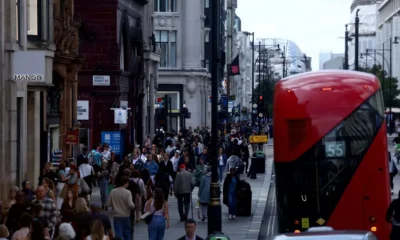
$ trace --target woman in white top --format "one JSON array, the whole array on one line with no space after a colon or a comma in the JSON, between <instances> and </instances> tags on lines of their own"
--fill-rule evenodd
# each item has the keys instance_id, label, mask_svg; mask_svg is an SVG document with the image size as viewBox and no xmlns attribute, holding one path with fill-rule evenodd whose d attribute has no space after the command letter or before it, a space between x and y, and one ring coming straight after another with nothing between
<instances>
[{"instance_id":1,"label":"woman in white top","mask_svg":"<svg viewBox=\"0 0 400 240\"><path fill-rule=\"evenodd\" d=\"M91 230L91 234L84 239L87 240L110 240L108 236L106 236L104 232L104 228L102 223L100 220L96 220L92 223Z\"/></svg>"}]
</instances>

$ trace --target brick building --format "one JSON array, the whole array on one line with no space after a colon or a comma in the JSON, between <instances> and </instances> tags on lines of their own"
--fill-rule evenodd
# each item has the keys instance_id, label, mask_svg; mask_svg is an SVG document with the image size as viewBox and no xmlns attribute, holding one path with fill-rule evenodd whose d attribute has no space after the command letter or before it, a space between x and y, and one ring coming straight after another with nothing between
<instances>
[{"instance_id":1,"label":"brick building","mask_svg":"<svg viewBox=\"0 0 400 240\"><path fill-rule=\"evenodd\" d=\"M154 101L148 101L147 94L154 94L154 87L157 76L157 67L159 59L152 44L154 40L152 23L153 1L141 0L75 0L75 14L81 22L80 35L80 52L84 57L83 65L79 74L78 107L84 114L77 118L81 125L81 145L92 145L102 141L102 132L110 132L119 133L122 144L114 149L117 154L123 152L123 142L125 146L125 151L131 151L130 147L136 142L142 143L144 135L148 133L146 124L149 120L148 116L155 116L148 110L150 103L154 105ZM114 108L121 108L129 108L127 124L114 124Z\"/></svg>"}]
</instances>

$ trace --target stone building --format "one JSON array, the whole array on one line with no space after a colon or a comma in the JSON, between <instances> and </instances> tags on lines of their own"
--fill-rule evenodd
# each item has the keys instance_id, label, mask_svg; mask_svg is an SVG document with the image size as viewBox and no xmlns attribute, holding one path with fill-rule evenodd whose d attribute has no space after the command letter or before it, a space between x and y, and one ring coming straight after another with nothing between
<instances>
[{"instance_id":1,"label":"stone building","mask_svg":"<svg viewBox=\"0 0 400 240\"><path fill-rule=\"evenodd\" d=\"M154 19L155 36L157 47L160 51L159 79L156 83L157 89L156 99L167 95L171 100L170 108L171 112L168 116L156 116L156 119L161 120L156 123L156 128L160 128L178 131L184 124L183 114L179 114L185 104L191 114L191 118L185 120L185 126L194 128L198 126L211 126L211 104L209 100L211 93L211 83L205 51L205 41L212 40L209 36L210 24L205 23L205 8L210 6L209 1L185 1L163 0L155 0ZM152 113L155 106L153 103L150 107ZM161 117L167 117L166 121ZM167 122L168 127L163 123Z\"/></svg>"},{"instance_id":2,"label":"stone building","mask_svg":"<svg viewBox=\"0 0 400 240\"><path fill-rule=\"evenodd\" d=\"M26 179L36 186L38 177L40 173L40 163L46 161L47 149L46 151L47 141L43 141L46 127L46 102L47 90L52 84L53 61L55 46L53 42L53 21L52 17L53 6L47 1L42 1L37 5L30 5L23 1L0 1L0 12L5 14L0 14L0 119L0 198L4 199L8 194L10 187L14 185L20 186L21 182Z\"/></svg>"},{"instance_id":3,"label":"stone building","mask_svg":"<svg viewBox=\"0 0 400 240\"><path fill-rule=\"evenodd\" d=\"M54 43L56 47L53 66L53 86L48 90L46 100L47 100L46 123L47 136L44 136L46 142L50 138L50 148L46 151L51 154L51 160L57 162L61 159L53 156L53 152L59 150L62 152L62 159L67 160L68 158L76 156L76 152L75 145L68 144L67 139L74 129L79 129L79 124L77 120L77 91L78 83L77 74L82 64L82 56L78 55L79 29L81 22L75 19L74 10L74 0L53 0L54 6L53 12L54 24Z\"/></svg>"},{"instance_id":4,"label":"stone building","mask_svg":"<svg viewBox=\"0 0 400 240\"><path fill-rule=\"evenodd\" d=\"M131 151L134 143L142 143L145 135L150 130L145 124L150 120L151 112L148 107L148 94L152 94L157 77L157 67L159 59L152 44L154 40L151 17L154 8L153 1L141 0L121 0L117 1L99 0L75 0L75 13L81 21L80 36L80 52L84 57L83 66L79 73L78 104L80 109L86 110L84 115L77 118L80 123L81 133L80 144L88 146L101 142L108 141L112 142L111 146L118 156L125 151ZM115 124L115 108L124 108L128 112L121 124ZM109 140L112 135L115 139Z\"/></svg>"}]
</instances>

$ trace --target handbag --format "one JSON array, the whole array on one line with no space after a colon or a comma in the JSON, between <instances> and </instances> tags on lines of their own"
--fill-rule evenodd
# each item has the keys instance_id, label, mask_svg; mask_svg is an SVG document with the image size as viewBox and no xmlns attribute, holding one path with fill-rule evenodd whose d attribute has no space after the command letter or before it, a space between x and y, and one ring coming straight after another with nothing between
<instances>
[{"instance_id":1,"label":"handbag","mask_svg":"<svg viewBox=\"0 0 400 240\"><path fill-rule=\"evenodd\" d=\"M151 222L155 211L154 210L151 214L150 212L151 211L144 213L141 217L141 219L143 219L147 225L151 223L149 222Z\"/></svg>"},{"instance_id":2,"label":"handbag","mask_svg":"<svg viewBox=\"0 0 400 240\"><path fill-rule=\"evenodd\" d=\"M81 188L81 192L82 194L86 194L90 193L90 189L87 183L84 179L80 178L79 180Z\"/></svg>"},{"instance_id":3,"label":"handbag","mask_svg":"<svg viewBox=\"0 0 400 240\"><path fill-rule=\"evenodd\" d=\"M394 161L391 162L393 166L393 175L397 175L399 172Z\"/></svg>"}]
</instances>

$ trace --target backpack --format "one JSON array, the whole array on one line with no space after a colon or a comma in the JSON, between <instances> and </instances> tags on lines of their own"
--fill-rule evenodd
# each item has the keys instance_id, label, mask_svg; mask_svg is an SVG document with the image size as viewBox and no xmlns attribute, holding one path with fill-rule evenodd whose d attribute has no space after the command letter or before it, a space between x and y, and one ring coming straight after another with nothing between
<instances>
[{"instance_id":1,"label":"backpack","mask_svg":"<svg viewBox=\"0 0 400 240\"><path fill-rule=\"evenodd\" d=\"M244 170L244 165L243 160L242 162L239 158L238 161L235 162L235 168L237 169L237 173L241 174L243 173L245 169Z\"/></svg>"},{"instance_id":2,"label":"backpack","mask_svg":"<svg viewBox=\"0 0 400 240\"><path fill-rule=\"evenodd\" d=\"M138 183L139 183L140 179L136 182L135 182L132 177L129 182L128 190L131 191L133 198L134 199L136 198L136 194L141 195L141 191L140 187Z\"/></svg>"}]
</instances>

